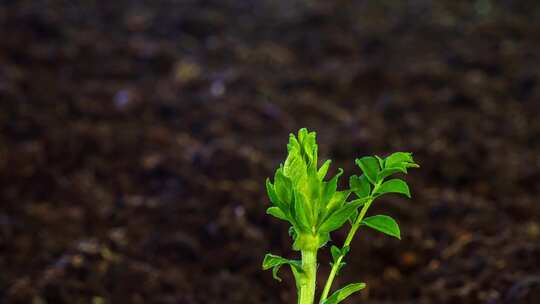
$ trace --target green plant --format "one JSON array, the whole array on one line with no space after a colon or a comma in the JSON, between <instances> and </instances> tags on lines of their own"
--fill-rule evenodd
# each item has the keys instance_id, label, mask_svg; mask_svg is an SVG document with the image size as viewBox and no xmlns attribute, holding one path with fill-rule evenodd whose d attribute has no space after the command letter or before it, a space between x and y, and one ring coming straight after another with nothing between
<instances>
[{"instance_id":1,"label":"green plant","mask_svg":"<svg viewBox=\"0 0 540 304\"><path fill-rule=\"evenodd\" d=\"M328 180L325 179L331 162L329 159L318 168L318 147L316 143L316 133L303 128L298 132L298 136L291 134L287 145L288 155L284 163L276 170L273 181L266 179L267 193L272 204L267 210L268 214L290 223L289 233L293 239L293 249L301 252L301 260L292 260L270 254L266 254L262 266L264 270L272 269L274 278L279 281L278 272L281 266L288 265L291 269L296 282L299 304L313 304L315 299L317 268L317 253L330 239L330 233L338 229L349 221L350 229L342 246L331 246L330 250L332 258L331 270L320 297L319 304L336 304L352 294L366 287L366 283L352 283L338 290L328 296L334 279L345 264L343 260L349 251L351 242L355 234L362 225L401 239L399 225L390 217L385 215L365 216L376 198L387 193L397 193L410 197L409 188L403 180L391 177L398 173L407 173L408 168L419 167L414 161L411 153L401 152L394 153L385 158L374 156L367 156L355 160L363 174L350 176L348 190L337 191L338 179L344 172L340 168L337 174Z\"/></svg>"}]
</instances>

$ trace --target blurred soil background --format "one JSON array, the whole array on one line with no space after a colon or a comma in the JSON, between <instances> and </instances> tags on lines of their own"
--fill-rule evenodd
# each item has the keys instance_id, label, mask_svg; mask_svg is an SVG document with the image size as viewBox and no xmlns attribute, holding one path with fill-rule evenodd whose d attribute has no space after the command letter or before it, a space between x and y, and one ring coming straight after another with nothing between
<instances>
[{"instance_id":1,"label":"blurred soil background","mask_svg":"<svg viewBox=\"0 0 540 304\"><path fill-rule=\"evenodd\" d=\"M358 172L352 161L358 156L411 150L422 167L408 176L415 198L411 201L388 195L375 209L397 217L404 234L402 242L365 230L356 238L339 284L365 280L370 287L347 303L475 303L504 304L540 303L540 4L536 1L310 1L306 0L108 1L1 0L0 4L0 303L161 303L294 303L296 296L291 276L283 269L284 282L279 283L259 267L266 251L294 258L285 224L264 214L268 204L263 181L284 158L287 135L304 126L317 131L322 159L334 158L333 168L344 167L347 176ZM320 274L328 272L329 253L321 255ZM333 239L341 244L346 231L340 231Z\"/></svg>"}]
</instances>

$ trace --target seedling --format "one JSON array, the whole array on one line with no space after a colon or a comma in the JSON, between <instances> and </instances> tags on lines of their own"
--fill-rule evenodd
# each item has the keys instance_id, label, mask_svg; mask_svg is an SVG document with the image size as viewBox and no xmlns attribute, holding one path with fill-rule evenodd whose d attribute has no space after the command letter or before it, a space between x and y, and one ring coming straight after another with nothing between
<instances>
[{"instance_id":1,"label":"seedling","mask_svg":"<svg viewBox=\"0 0 540 304\"><path fill-rule=\"evenodd\" d=\"M411 153L397 152L383 158L376 156L368 156L356 159L356 165L362 170L362 175L352 175L349 179L349 189L337 190L338 180L343 173L342 168L331 179L325 179L331 162L327 160L318 168L318 147L316 143L316 133L303 128L298 133L298 137L291 133L287 147L288 154L284 163L276 170L273 181L266 179L267 193L272 204L267 210L268 214L291 224L289 232L293 240L292 248L301 253L301 260L293 260L270 254L266 254L262 266L264 270L271 269L276 280L281 281L277 273L282 265L288 265L293 272L298 294L298 304L313 304L315 300L318 250L325 246L330 240L330 233L349 223L350 229L342 246L331 245L330 250L332 258L331 269L319 299L319 304L337 304L352 294L366 287L366 283L351 283L329 295L334 279L345 264L344 259L349 252L351 242L359 228L365 226L399 239L401 238L399 226L394 219L386 215L377 215L366 217L369 209L376 199L387 193L397 193L410 197L410 191L405 181L391 176L399 173L406 174L409 168L419 167L414 161Z\"/></svg>"}]
</instances>

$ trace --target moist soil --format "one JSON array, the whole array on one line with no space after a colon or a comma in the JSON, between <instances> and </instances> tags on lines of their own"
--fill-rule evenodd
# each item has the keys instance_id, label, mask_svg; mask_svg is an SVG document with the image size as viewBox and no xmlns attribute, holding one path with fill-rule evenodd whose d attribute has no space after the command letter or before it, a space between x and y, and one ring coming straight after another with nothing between
<instances>
[{"instance_id":1,"label":"moist soil","mask_svg":"<svg viewBox=\"0 0 540 304\"><path fill-rule=\"evenodd\" d=\"M280 284L259 266L266 251L295 258L286 224L264 214L268 204L263 183L284 158L288 134L304 126L317 131L321 157L334 159L332 173L342 166L348 176L359 172L352 159L365 155L384 155L394 151L412 151L422 167L407 176L413 193L412 201L389 195L376 204L372 212L393 215L402 227L402 242L364 229L357 237L337 284L364 281L369 287L352 298L361 303L540 303L540 119L540 7L536 1L305 1L215 1L88 1L3 0L0 7L0 303L294 303L296 296L291 275L284 267ZM319 273L328 273L329 252L321 252ZM334 234L333 243L342 243L346 229Z\"/></svg>"}]
</instances>

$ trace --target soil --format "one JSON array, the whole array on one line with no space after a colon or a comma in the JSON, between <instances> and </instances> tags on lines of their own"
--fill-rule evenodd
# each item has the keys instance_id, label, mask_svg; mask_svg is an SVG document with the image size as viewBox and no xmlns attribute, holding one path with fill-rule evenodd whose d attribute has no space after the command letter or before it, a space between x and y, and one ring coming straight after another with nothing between
<instances>
[{"instance_id":1,"label":"soil","mask_svg":"<svg viewBox=\"0 0 540 304\"><path fill-rule=\"evenodd\" d=\"M399 221L403 235L402 242L365 230L358 235L338 284L363 281L370 287L352 298L348 303L476 303L503 304L540 303L540 82L540 6L537 1L318 1L302 0L280 1L187 0L181 1L3 0L0 11L0 303L294 303L296 296L291 276L285 268L281 284L259 268L266 251L295 258L285 224L266 215L264 181L284 158L287 134L305 126L317 131L321 157L334 159L334 168L343 167L348 175L356 173L352 159L364 155L384 155L394 151L412 151L422 167L407 176L413 192L413 201L391 196L378 203L373 212L390 214ZM329 252L321 253L319 273L328 272ZM342 243L344 230L333 235L334 242Z\"/></svg>"}]
</instances>

